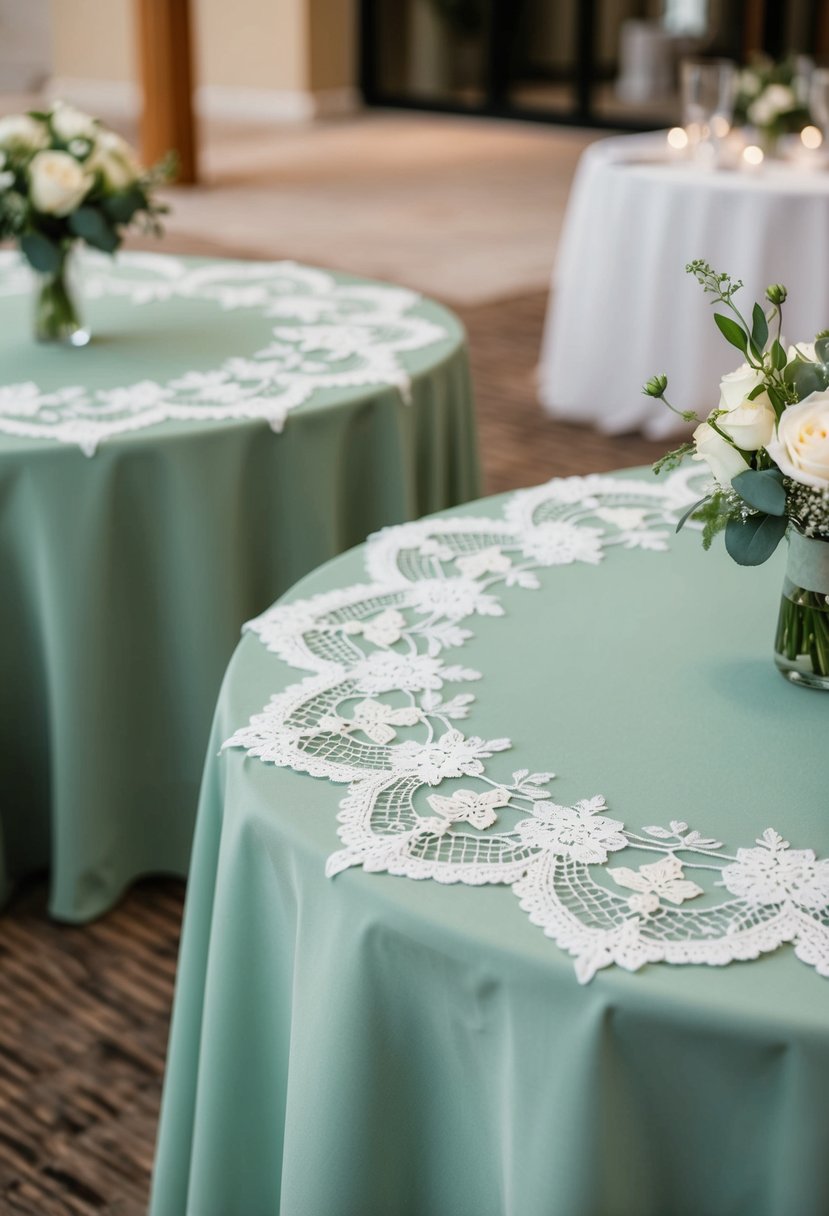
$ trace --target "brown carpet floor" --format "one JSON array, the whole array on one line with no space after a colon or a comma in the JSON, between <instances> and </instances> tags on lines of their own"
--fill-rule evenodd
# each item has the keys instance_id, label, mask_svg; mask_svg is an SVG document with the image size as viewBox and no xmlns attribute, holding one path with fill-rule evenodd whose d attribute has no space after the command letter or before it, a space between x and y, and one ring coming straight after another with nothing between
<instances>
[{"instance_id":1,"label":"brown carpet floor","mask_svg":"<svg viewBox=\"0 0 829 1216\"><path fill-rule=\"evenodd\" d=\"M116 909L94 924L80 928L57 925L45 917L46 883L35 883L17 896L0 923L0 1213L7 1216L137 1216L145 1211L163 1070L184 886L168 879L139 883ZM487 492L496 492L543 481L552 476L602 471L652 461L663 447L634 437L608 439L589 430L545 419L534 401L534 374L546 301L543 293L528 295L460 310L469 333Z\"/></svg>"}]
</instances>

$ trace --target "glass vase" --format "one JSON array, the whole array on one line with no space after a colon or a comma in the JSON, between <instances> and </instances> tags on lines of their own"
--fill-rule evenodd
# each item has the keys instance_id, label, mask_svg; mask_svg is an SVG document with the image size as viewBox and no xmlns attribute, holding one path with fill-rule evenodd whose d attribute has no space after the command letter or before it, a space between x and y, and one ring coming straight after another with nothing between
<instances>
[{"instance_id":1,"label":"glass vase","mask_svg":"<svg viewBox=\"0 0 829 1216\"><path fill-rule=\"evenodd\" d=\"M34 335L38 342L64 344L79 347L85 346L90 341L90 332L81 322L74 296L71 269L72 254L71 247L62 249L59 266L51 273L36 273L34 309Z\"/></svg>"},{"instance_id":2,"label":"glass vase","mask_svg":"<svg viewBox=\"0 0 829 1216\"><path fill-rule=\"evenodd\" d=\"M791 527L788 535L789 549L775 643L775 662L782 674L793 683L809 688L829 691L829 539L810 538Z\"/></svg>"}]
</instances>

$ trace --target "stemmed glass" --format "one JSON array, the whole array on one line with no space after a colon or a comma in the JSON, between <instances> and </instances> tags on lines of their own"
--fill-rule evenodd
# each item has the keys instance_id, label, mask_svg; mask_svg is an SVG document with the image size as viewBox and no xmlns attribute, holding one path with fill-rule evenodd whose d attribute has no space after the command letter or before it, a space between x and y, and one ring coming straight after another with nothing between
<instances>
[{"instance_id":1,"label":"stemmed glass","mask_svg":"<svg viewBox=\"0 0 829 1216\"><path fill-rule=\"evenodd\" d=\"M719 159L720 145L731 129L736 89L736 66L733 61L725 59L688 59L681 64L681 84L683 123L696 160L714 166Z\"/></svg>"},{"instance_id":2,"label":"stemmed glass","mask_svg":"<svg viewBox=\"0 0 829 1216\"><path fill-rule=\"evenodd\" d=\"M813 70L809 83L808 104L813 123L820 129L825 141L829 135L829 69L822 68Z\"/></svg>"}]
</instances>

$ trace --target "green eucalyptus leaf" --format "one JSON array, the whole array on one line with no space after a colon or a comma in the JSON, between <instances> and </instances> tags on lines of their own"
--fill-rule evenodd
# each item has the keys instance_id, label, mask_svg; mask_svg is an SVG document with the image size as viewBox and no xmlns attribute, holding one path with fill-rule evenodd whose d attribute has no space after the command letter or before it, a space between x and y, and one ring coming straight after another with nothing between
<instances>
[{"instance_id":1,"label":"green eucalyptus leaf","mask_svg":"<svg viewBox=\"0 0 829 1216\"><path fill-rule=\"evenodd\" d=\"M824 336L817 339L815 343L815 349L817 358L820 363L829 363L829 337Z\"/></svg>"},{"instance_id":2,"label":"green eucalyptus leaf","mask_svg":"<svg viewBox=\"0 0 829 1216\"><path fill-rule=\"evenodd\" d=\"M805 361L799 358L788 365L783 374L784 381L794 387L800 401L815 392L825 390L829 385L829 370L824 365Z\"/></svg>"},{"instance_id":3,"label":"green eucalyptus leaf","mask_svg":"<svg viewBox=\"0 0 829 1216\"><path fill-rule=\"evenodd\" d=\"M782 473L777 469L768 469L760 471L748 469L736 475L731 482L732 487L749 506L757 510L773 516L781 516L785 514L786 506L786 496L782 481Z\"/></svg>"},{"instance_id":4,"label":"green eucalyptus leaf","mask_svg":"<svg viewBox=\"0 0 829 1216\"><path fill-rule=\"evenodd\" d=\"M111 224L97 207L82 206L70 215L67 222L71 232L91 246L106 252L113 252L118 246L120 242L117 234Z\"/></svg>"},{"instance_id":5,"label":"green eucalyptus leaf","mask_svg":"<svg viewBox=\"0 0 829 1216\"><path fill-rule=\"evenodd\" d=\"M757 514L751 516L745 521L733 518L728 521L725 531L725 545L727 551L734 561L741 565L748 566L760 565L770 557L785 534L788 522L786 515Z\"/></svg>"},{"instance_id":6,"label":"green eucalyptus leaf","mask_svg":"<svg viewBox=\"0 0 829 1216\"><path fill-rule=\"evenodd\" d=\"M147 200L143 191L137 185L104 197L101 202L101 207L107 217L112 223L127 224L131 221L136 212L146 208Z\"/></svg>"},{"instance_id":7,"label":"green eucalyptus leaf","mask_svg":"<svg viewBox=\"0 0 829 1216\"><path fill-rule=\"evenodd\" d=\"M748 344L748 336L740 325L730 318L722 314L715 313L714 318L717 325L726 340L744 353L746 353Z\"/></svg>"},{"instance_id":8,"label":"green eucalyptus leaf","mask_svg":"<svg viewBox=\"0 0 829 1216\"><path fill-rule=\"evenodd\" d=\"M54 274L60 268L61 260L61 252L58 245L40 232L33 231L25 234L21 237L20 246L22 252L30 264L36 271L46 274Z\"/></svg>"},{"instance_id":9,"label":"green eucalyptus leaf","mask_svg":"<svg viewBox=\"0 0 829 1216\"><path fill-rule=\"evenodd\" d=\"M763 353L768 338L768 324L764 312L759 303L755 303L753 308L752 321L751 341L758 355Z\"/></svg>"}]
</instances>

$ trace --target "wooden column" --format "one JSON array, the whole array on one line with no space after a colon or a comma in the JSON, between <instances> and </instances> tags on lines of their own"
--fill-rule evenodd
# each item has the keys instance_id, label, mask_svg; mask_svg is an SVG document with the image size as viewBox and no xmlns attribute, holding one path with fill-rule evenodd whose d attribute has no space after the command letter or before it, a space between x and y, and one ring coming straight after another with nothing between
<instances>
[{"instance_id":1,"label":"wooden column","mask_svg":"<svg viewBox=\"0 0 829 1216\"><path fill-rule=\"evenodd\" d=\"M143 163L152 165L172 149L177 153L179 162L178 183L194 183L197 179L197 163L195 129L192 100L192 49L189 0L136 0L140 78L142 93L141 150Z\"/></svg>"},{"instance_id":2,"label":"wooden column","mask_svg":"<svg viewBox=\"0 0 829 1216\"><path fill-rule=\"evenodd\" d=\"M746 57L763 49L764 43L765 0L746 0L743 33L743 53Z\"/></svg>"}]
</instances>

